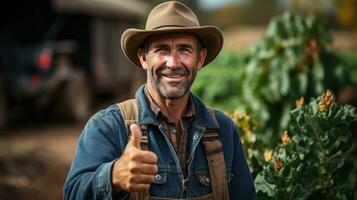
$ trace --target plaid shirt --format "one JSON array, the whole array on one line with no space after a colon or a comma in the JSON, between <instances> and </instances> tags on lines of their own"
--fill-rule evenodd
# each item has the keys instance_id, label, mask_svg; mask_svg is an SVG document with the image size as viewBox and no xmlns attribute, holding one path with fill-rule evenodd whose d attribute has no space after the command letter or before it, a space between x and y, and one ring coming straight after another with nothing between
<instances>
[{"instance_id":1,"label":"plaid shirt","mask_svg":"<svg viewBox=\"0 0 357 200\"><path fill-rule=\"evenodd\" d=\"M181 167L185 177L187 177L187 142L188 134L187 132L189 123L192 119L195 113L193 112L195 111L194 106L191 95L190 95L188 104L186 109L182 115L179 119L178 125L176 128L175 122L170 122L168 118L158 106L152 99L145 87L145 94L148 99L150 103L150 107L155 114L158 120L160 125L164 130L166 137L169 139L175 150L181 165Z\"/></svg>"}]
</instances>

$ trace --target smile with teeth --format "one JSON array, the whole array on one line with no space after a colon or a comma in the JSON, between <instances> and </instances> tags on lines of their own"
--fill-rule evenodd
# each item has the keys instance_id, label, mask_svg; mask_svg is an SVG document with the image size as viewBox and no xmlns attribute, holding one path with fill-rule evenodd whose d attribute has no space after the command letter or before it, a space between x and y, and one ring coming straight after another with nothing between
<instances>
[{"instance_id":1,"label":"smile with teeth","mask_svg":"<svg viewBox=\"0 0 357 200\"><path fill-rule=\"evenodd\" d=\"M170 75L172 74L163 74L164 77L169 78L180 78L184 75L174 74Z\"/></svg>"},{"instance_id":2,"label":"smile with teeth","mask_svg":"<svg viewBox=\"0 0 357 200\"><path fill-rule=\"evenodd\" d=\"M185 77L184 75L176 74L162 74L162 77L163 81L169 82L176 83L184 81L184 77Z\"/></svg>"}]
</instances>

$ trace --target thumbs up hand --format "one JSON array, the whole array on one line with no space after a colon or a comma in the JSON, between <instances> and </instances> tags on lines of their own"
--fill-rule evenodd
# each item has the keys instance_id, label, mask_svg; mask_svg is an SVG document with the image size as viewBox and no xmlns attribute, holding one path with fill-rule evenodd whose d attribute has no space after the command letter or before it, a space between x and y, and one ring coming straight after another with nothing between
<instances>
[{"instance_id":1,"label":"thumbs up hand","mask_svg":"<svg viewBox=\"0 0 357 200\"><path fill-rule=\"evenodd\" d=\"M130 126L131 136L130 140L128 144L129 145L131 145L139 149L141 149L140 145L141 141L141 139L142 135L141 130L137 124L133 124Z\"/></svg>"},{"instance_id":2,"label":"thumbs up hand","mask_svg":"<svg viewBox=\"0 0 357 200\"><path fill-rule=\"evenodd\" d=\"M132 124L130 127L131 133L131 137L123 153L117 161L116 160L112 169L112 183L114 191L118 191L123 190L130 192L136 192L147 191L149 188L151 183L153 183L155 179L155 175L158 171L157 162L157 156L153 152L141 150L140 146L142 134L140 129L137 124Z\"/></svg>"}]
</instances>

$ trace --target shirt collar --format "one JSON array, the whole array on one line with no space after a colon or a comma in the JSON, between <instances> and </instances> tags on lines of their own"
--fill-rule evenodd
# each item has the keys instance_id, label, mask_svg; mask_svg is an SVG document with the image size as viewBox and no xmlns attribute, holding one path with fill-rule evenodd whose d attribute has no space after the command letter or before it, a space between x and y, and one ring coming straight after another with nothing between
<instances>
[{"instance_id":1,"label":"shirt collar","mask_svg":"<svg viewBox=\"0 0 357 200\"><path fill-rule=\"evenodd\" d=\"M160 108L153 100L147 89L146 85L144 91L145 95L149 101L149 102L151 109L154 113L156 117L162 116L166 118L167 118L165 114ZM194 104L193 101L191 93L189 95L189 101L185 110L181 117L185 117L189 118L194 116L195 114Z\"/></svg>"},{"instance_id":2,"label":"shirt collar","mask_svg":"<svg viewBox=\"0 0 357 200\"><path fill-rule=\"evenodd\" d=\"M191 99L193 103L194 107L193 106L194 111L193 124L203 127L213 129L219 129L219 125L218 122L215 117L212 116L205 105L204 104L198 97L196 97L191 93L190 92ZM149 101L144 92L145 84L138 89L135 95L138 107L138 115L139 113L138 120L139 124L143 124L141 125L148 124L159 125L159 121L157 119L154 112L151 110ZM217 118L221 118L224 117L221 112L216 112L216 114Z\"/></svg>"}]
</instances>

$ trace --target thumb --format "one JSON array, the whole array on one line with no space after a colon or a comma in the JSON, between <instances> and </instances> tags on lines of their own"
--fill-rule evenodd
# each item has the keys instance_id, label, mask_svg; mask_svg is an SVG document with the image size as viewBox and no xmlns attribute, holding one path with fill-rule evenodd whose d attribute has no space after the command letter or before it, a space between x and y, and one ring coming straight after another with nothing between
<instances>
[{"instance_id":1,"label":"thumb","mask_svg":"<svg viewBox=\"0 0 357 200\"><path fill-rule=\"evenodd\" d=\"M131 137L129 143L130 144L134 146L139 149L141 149L141 147L140 146L142 133L140 127L136 124L132 124L131 126L130 124Z\"/></svg>"}]
</instances>

